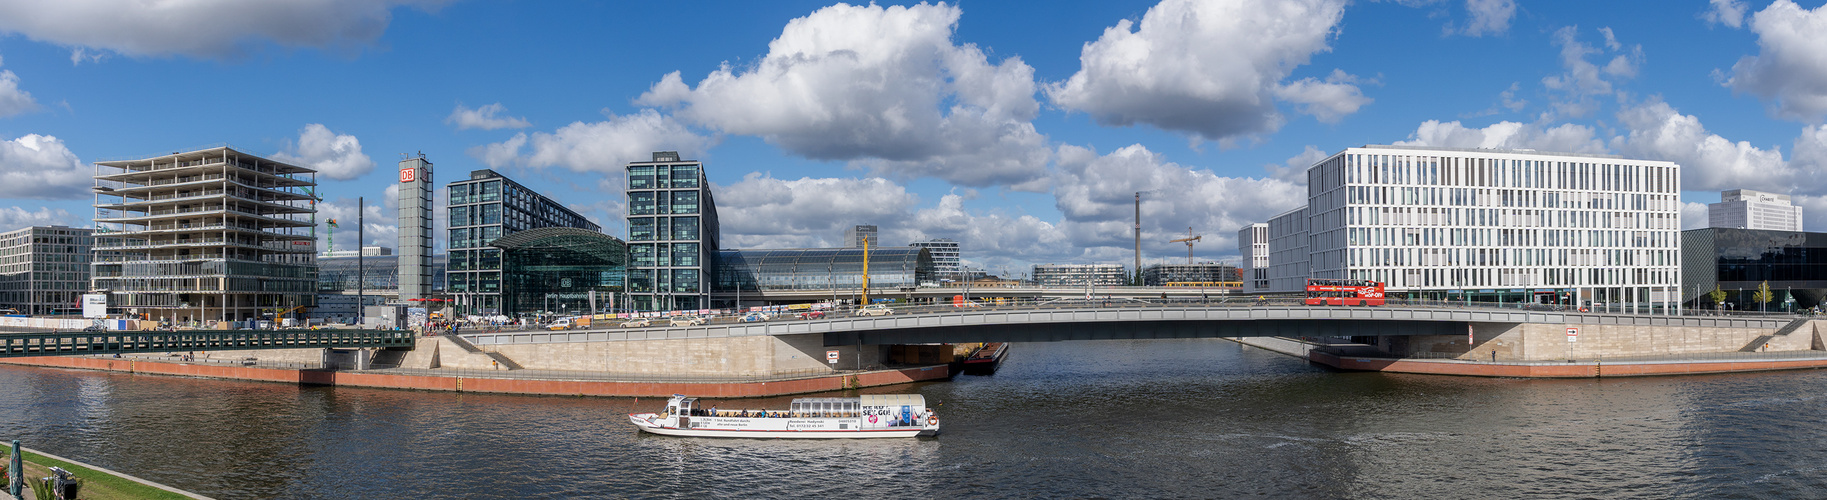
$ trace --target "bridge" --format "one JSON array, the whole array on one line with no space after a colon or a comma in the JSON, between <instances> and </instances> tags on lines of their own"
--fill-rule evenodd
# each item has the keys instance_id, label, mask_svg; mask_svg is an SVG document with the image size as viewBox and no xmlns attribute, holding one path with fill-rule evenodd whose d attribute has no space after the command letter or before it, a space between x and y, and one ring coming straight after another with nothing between
<instances>
[{"instance_id":1,"label":"bridge","mask_svg":"<svg viewBox=\"0 0 1827 500\"><path fill-rule=\"evenodd\" d=\"M413 347L416 335L409 331L347 329L320 329L316 330L186 330L159 332L56 332L0 333L0 357L113 354L186 351L219 351L265 349L392 347Z\"/></svg>"},{"instance_id":2,"label":"bridge","mask_svg":"<svg viewBox=\"0 0 1827 500\"><path fill-rule=\"evenodd\" d=\"M717 323L685 327L610 328L564 331L508 331L462 335L473 343L481 346L821 334L825 346L898 344L1227 337L1272 337L1466 335L1470 324L1484 323L1736 328L1778 330L1792 323L1793 316L1676 316L1488 306L1435 304L1376 307L1305 306L1294 300L1273 303L1120 300L1116 301L1058 301L994 307L921 306L898 309L888 316L846 316L804 320L777 320L755 323Z\"/></svg>"}]
</instances>

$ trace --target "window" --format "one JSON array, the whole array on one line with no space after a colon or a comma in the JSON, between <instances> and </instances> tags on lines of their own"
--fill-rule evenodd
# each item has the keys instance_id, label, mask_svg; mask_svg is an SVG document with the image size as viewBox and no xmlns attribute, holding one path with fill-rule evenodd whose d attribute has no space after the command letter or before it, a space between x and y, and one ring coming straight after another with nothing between
<instances>
[{"instance_id":1,"label":"window","mask_svg":"<svg viewBox=\"0 0 1827 500\"><path fill-rule=\"evenodd\" d=\"M482 202L488 202L499 201L501 189L501 181L494 180L481 183L481 188L478 197L475 201Z\"/></svg>"},{"instance_id":2,"label":"window","mask_svg":"<svg viewBox=\"0 0 1827 500\"><path fill-rule=\"evenodd\" d=\"M629 189L650 189L654 187L654 166L633 166L629 168Z\"/></svg>"},{"instance_id":3,"label":"window","mask_svg":"<svg viewBox=\"0 0 1827 500\"><path fill-rule=\"evenodd\" d=\"M450 226L462 226L473 225L470 221L471 212L470 207L464 206L450 208L449 212Z\"/></svg>"},{"instance_id":4,"label":"window","mask_svg":"<svg viewBox=\"0 0 1827 500\"><path fill-rule=\"evenodd\" d=\"M651 267L655 265L654 245L648 244L643 244L639 245L629 245L628 249L630 257L630 267Z\"/></svg>"},{"instance_id":5,"label":"window","mask_svg":"<svg viewBox=\"0 0 1827 500\"><path fill-rule=\"evenodd\" d=\"M673 265L678 266L695 266L699 265L698 258L698 243L674 243L671 250Z\"/></svg>"},{"instance_id":6,"label":"window","mask_svg":"<svg viewBox=\"0 0 1827 500\"><path fill-rule=\"evenodd\" d=\"M676 292L695 293L699 291L699 285L698 281L699 271L695 269L675 269L671 271L672 277L672 290Z\"/></svg>"},{"instance_id":7,"label":"window","mask_svg":"<svg viewBox=\"0 0 1827 500\"><path fill-rule=\"evenodd\" d=\"M451 248L468 248L474 246L470 239L471 229L449 229L449 244Z\"/></svg>"},{"instance_id":8,"label":"window","mask_svg":"<svg viewBox=\"0 0 1827 500\"><path fill-rule=\"evenodd\" d=\"M655 214L655 193L650 191L643 192L634 192L630 193L629 208L629 215L651 215Z\"/></svg>"},{"instance_id":9,"label":"window","mask_svg":"<svg viewBox=\"0 0 1827 500\"><path fill-rule=\"evenodd\" d=\"M676 240L697 240L699 235L698 228L698 217L675 217L672 222L671 233L671 239Z\"/></svg>"},{"instance_id":10,"label":"window","mask_svg":"<svg viewBox=\"0 0 1827 500\"><path fill-rule=\"evenodd\" d=\"M670 167L671 187L674 188L699 188L699 167L696 165L675 165Z\"/></svg>"},{"instance_id":11,"label":"window","mask_svg":"<svg viewBox=\"0 0 1827 500\"><path fill-rule=\"evenodd\" d=\"M499 203L481 206L481 224L490 225L501 223L501 217L502 207Z\"/></svg>"},{"instance_id":12,"label":"window","mask_svg":"<svg viewBox=\"0 0 1827 500\"><path fill-rule=\"evenodd\" d=\"M675 214L693 214L698 213L699 191L676 191L671 193L671 208L670 213Z\"/></svg>"}]
</instances>

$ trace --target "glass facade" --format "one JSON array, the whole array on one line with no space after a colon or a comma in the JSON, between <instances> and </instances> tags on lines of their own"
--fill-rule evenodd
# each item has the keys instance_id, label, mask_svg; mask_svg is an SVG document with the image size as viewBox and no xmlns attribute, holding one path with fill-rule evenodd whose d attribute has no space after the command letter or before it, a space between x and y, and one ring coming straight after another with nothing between
<instances>
[{"instance_id":1,"label":"glass facade","mask_svg":"<svg viewBox=\"0 0 1827 500\"><path fill-rule=\"evenodd\" d=\"M862 287L863 249L859 248L724 250L719 253L717 288L722 291L807 290L857 290ZM915 247L889 247L869 250L870 289L891 289L910 288L935 281L935 266L929 250Z\"/></svg>"},{"instance_id":2,"label":"glass facade","mask_svg":"<svg viewBox=\"0 0 1827 500\"><path fill-rule=\"evenodd\" d=\"M627 167L628 233L626 286L632 308L639 310L691 310L711 307L711 266L719 248L719 228L715 204L700 161L682 161L674 152L655 152L651 162L630 163Z\"/></svg>"},{"instance_id":3,"label":"glass facade","mask_svg":"<svg viewBox=\"0 0 1827 500\"><path fill-rule=\"evenodd\" d=\"M1779 311L1787 307L1803 309L1820 305L1827 294L1827 233L1717 228L1682 231L1683 283L1682 297L1686 303L1706 309L1714 309L1713 300L1705 295L1716 289L1726 292L1725 300L1733 309ZM1772 302L1763 304L1757 303L1754 296L1757 289L1767 282L1772 292Z\"/></svg>"},{"instance_id":4,"label":"glass facade","mask_svg":"<svg viewBox=\"0 0 1827 500\"><path fill-rule=\"evenodd\" d=\"M469 179L449 183L449 208L447 292L457 297L459 308L466 314L507 314L514 311L504 305L501 250L489 246L497 239L526 230L549 227L579 228L600 232L600 227L559 203L535 192L491 170L471 171Z\"/></svg>"},{"instance_id":5,"label":"glass facade","mask_svg":"<svg viewBox=\"0 0 1827 500\"><path fill-rule=\"evenodd\" d=\"M360 282L366 291L378 294L397 293L400 287L399 278L399 255L357 257L319 257L318 291L322 293L353 292ZM447 289L444 279L448 260L445 256L431 256L431 287L435 292Z\"/></svg>"},{"instance_id":6,"label":"glass facade","mask_svg":"<svg viewBox=\"0 0 1827 500\"><path fill-rule=\"evenodd\" d=\"M504 314L523 315L539 311L558 314L577 314L589 312L589 294L596 291L598 311L610 309L615 296L623 291L626 265L628 261L627 247L623 241L596 231L572 228L539 228L516 233L493 242L502 252L504 291L502 295ZM616 302L613 308L626 309L625 304Z\"/></svg>"}]
</instances>

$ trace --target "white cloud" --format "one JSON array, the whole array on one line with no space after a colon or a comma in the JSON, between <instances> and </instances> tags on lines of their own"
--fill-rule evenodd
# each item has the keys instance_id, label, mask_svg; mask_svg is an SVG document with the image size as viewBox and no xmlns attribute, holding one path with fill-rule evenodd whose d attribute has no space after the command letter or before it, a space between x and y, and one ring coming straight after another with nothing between
<instances>
[{"instance_id":1,"label":"white cloud","mask_svg":"<svg viewBox=\"0 0 1827 500\"><path fill-rule=\"evenodd\" d=\"M930 176L965 185L1023 184L1044 176L1047 140L1029 122L1038 114L1033 69L1014 56L992 65L983 51L971 44L955 44L951 38L962 11L952 5L855 6L838 3L789 22L761 60L741 71L726 64L691 88L677 72L666 75L636 101L639 105L670 107L680 119L730 134L758 136L792 153L813 159L852 161L883 175L905 178Z\"/></svg>"},{"instance_id":2,"label":"white cloud","mask_svg":"<svg viewBox=\"0 0 1827 500\"><path fill-rule=\"evenodd\" d=\"M1827 58L1822 57L1827 51L1827 5L1808 11L1787 0L1778 0L1752 17L1751 30L1758 35L1759 55L1742 57L1733 67L1731 76L1724 84L1738 92L1747 92L1771 101L1772 111L1779 116L1817 123L1827 114Z\"/></svg>"},{"instance_id":3,"label":"white cloud","mask_svg":"<svg viewBox=\"0 0 1827 500\"><path fill-rule=\"evenodd\" d=\"M1471 17L1462 33L1466 35L1475 37L1490 34L1500 34L1506 32L1515 13L1516 7L1514 0L1466 0L1466 8Z\"/></svg>"},{"instance_id":4,"label":"white cloud","mask_svg":"<svg viewBox=\"0 0 1827 500\"><path fill-rule=\"evenodd\" d=\"M1446 122L1428 120L1417 127L1416 131L1409 135L1409 140L1395 142L1401 145L1496 149L1531 149L1548 152L1607 153L1604 143L1595 137L1596 131L1590 127L1569 123L1550 127L1543 123L1524 123L1504 121L1481 128L1468 128L1458 121Z\"/></svg>"},{"instance_id":5,"label":"white cloud","mask_svg":"<svg viewBox=\"0 0 1827 500\"><path fill-rule=\"evenodd\" d=\"M354 135L336 134L323 125L314 123L305 125L291 151L283 151L274 155L275 159L313 169L329 178L339 180L350 180L358 178L373 170L375 162L363 153L359 140Z\"/></svg>"},{"instance_id":6,"label":"white cloud","mask_svg":"<svg viewBox=\"0 0 1827 500\"><path fill-rule=\"evenodd\" d=\"M0 70L0 117L12 116L37 109L38 105L29 92L24 91L19 88L19 80L16 74L9 70Z\"/></svg>"},{"instance_id":7,"label":"white cloud","mask_svg":"<svg viewBox=\"0 0 1827 500\"><path fill-rule=\"evenodd\" d=\"M1330 50L1328 42L1343 15L1344 1L1335 0L1166 0L1148 10L1139 24L1124 19L1105 31L1097 41L1085 44L1080 56L1081 69L1066 81L1047 85L1047 93L1056 105L1088 113L1101 124L1126 126L1141 123L1164 129L1190 132L1200 138L1222 142L1277 130L1284 121L1273 100L1278 96L1302 98L1303 111L1328 120L1350 113L1367 101L1348 81L1321 82L1304 80L1287 85L1281 83L1295 68L1307 64L1312 54Z\"/></svg>"},{"instance_id":8,"label":"white cloud","mask_svg":"<svg viewBox=\"0 0 1827 500\"><path fill-rule=\"evenodd\" d=\"M265 41L285 47L313 47L352 51L377 39L391 22L391 12L396 6L411 5L434 10L449 0L307 0L283 1L198 0L182 1L84 0L37 1L21 0L0 2L0 32L18 33L30 39L70 47L74 63L84 59L99 60L101 50L134 56L162 56L181 55L209 58L233 57L247 52Z\"/></svg>"},{"instance_id":9,"label":"white cloud","mask_svg":"<svg viewBox=\"0 0 1827 500\"><path fill-rule=\"evenodd\" d=\"M1363 96L1360 88L1356 86L1357 78L1342 71L1336 69L1323 82L1310 77L1299 80L1277 87L1274 91L1274 95L1283 100L1296 104L1299 111L1313 116L1318 120L1325 123L1337 123L1345 116L1356 112L1363 106L1368 104L1373 100Z\"/></svg>"},{"instance_id":10,"label":"white cloud","mask_svg":"<svg viewBox=\"0 0 1827 500\"><path fill-rule=\"evenodd\" d=\"M1556 111L1569 117L1586 117L1599 107L1595 97L1614 94L1613 80L1634 78L1644 58L1641 45L1627 47L1618 42L1612 30L1608 26L1599 30L1605 38L1605 49L1599 49L1578 40L1578 27L1570 26L1556 31L1553 36L1553 43L1561 48L1562 63L1567 72L1543 78L1542 83L1548 89L1560 95L1551 101ZM1602 67L1588 60L1588 56L1603 56L1611 52L1612 58Z\"/></svg>"},{"instance_id":11,"label":"white cloud","mask_svg":"<svg viewBox=\"0 0 1827 500\"><path fill-rule=\"evenodd\" d=\"M1619 118L1629 135L1612 138L1612 146L1629 157L1671 161L1682 165L1682 189L1690 191L1714 191L1743 188L1782 193L1789 193L1804 186L1797 186L1798 173L1783 159L1780 150L1762 149L1743 141L1733 142L1707 131L1696 116L1681 114L1671 106L1661 101L1652 101L1641 105L1629 107L1619 112ZM1819 192L1817 187L1807 186L1810 192Z\"/></svg>"},{"instance_id":12,"label":"white cloud","mask_svg":"<svg viewBox=\"0 0 1827 500\"><path fill-rule=\"evenodd\" d=\"M1742 26L1744 17L1749 7L1740 0L1710 0L1709 10L1702 12L1701 18L1711 24L1717 24L1736 29Z\"/></svg>"},{"instance_id":13,"label":"white cloud","mask_svg":"<svg viewBox=\"0 0 1827 500\"><path fill-rule=\"evenodd\" d=\"M1264 167L1269 173L1271 178L1302 186L1306 185L1307 181L1306 171L1313 165L1330 156L1327 152L1323 151L1312 145L1306 145L1301 153L1287 159L1285 165L1279 166L1271 164Z\"/></svg>"},{"instance_id":14,"label":"white cloud","mask_svg":"<svg viewBox=\"0 0 1827 500\"><path fill-rule=\"evenodd\" d=\"M630 161L648 161L654 151L676 151L686 158L697 157L715 143L714 139L696 134L672 117L663 115L652 109L644 109L638 114L620 115L604 110L607 120L599 122L574 122L552 132L519 133L505 141L472 148L467 153L492 167L519 165L537 167L560 166L576 171L618 172ZM521 153L530 143L531 148L525 155Z\"/></svg>"},{"instance_id":15,"label":"white cloud","mask_svg":"<svg viewBox=\"0 0 1827 500\"><path fill-rule=\"evenodd\" d=\"M485 105L475 109L470 109L459 103L444 122L448 124L454 124L458 130L474 129L491 130L506 128L524 128L530 126L529 122L522 118L516 117L496 116L506 111L505 107L499 103Z\"/></svg>"},{"instance_id":16,"label":"white cloud","mask_svg":"<svg viewBox=\"0 0 1827 500\"><path fill-rule=\"evenodd\" d=\"M77 199L85 197L92 185L93 170L87 166L56 137L33 134L29 134L10 141L0 142L0 197L38 199Z\"/></svg>"},{"instance_id":17,"label":"white cloud","mask_svg":"<svg viewBox=\"0 0 1827 500\"><path fill-rule=\"evenodd\" d=\"M722 225L724 246L734 248L784 248L834 246L840 240L843 229L858 224L896 225L905 218L905 213L919 200L901 185L882 178L820 178L780 179L751 172L740 181L728 186L716 186L719 219Z\"/></svg>"},{"instance_id":18,"label":"white cloud","mask_svg":"<svg viewBox=\"0 0 1827 500\"><path fill-rule=\"evenodd\" d=\"M1680 226L1682 230L1699 229L1708 227L1710 222L1709 220L1708 209L1706 204L1694 202L1682 202L1680 209Z\"/></svg>"},{"instance_id":19,"label":"white cloud","mask_svg":"<svg viewBox=\"0 0 1827 500\"><path fill-rule=\"evenodd\" d=\"M63 225L74 227L80 227L89 225L87 218L74 216L66 210L46 207L39 207L35 212L18 206L12 207L0 207L0 231L10 231L31 226Z\"/></svg>"}]
</instances>

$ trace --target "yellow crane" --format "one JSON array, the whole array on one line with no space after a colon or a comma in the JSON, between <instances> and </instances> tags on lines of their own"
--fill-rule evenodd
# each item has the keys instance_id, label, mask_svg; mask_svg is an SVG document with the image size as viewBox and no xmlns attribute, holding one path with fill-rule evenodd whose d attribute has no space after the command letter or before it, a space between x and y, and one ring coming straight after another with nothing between
<instances>
[{"instance_id":1,"label":"yellow crane","mask_svg":"<svg viewBox=\"0 0 1827 500\"><path fill-rule=\"evenodd\" d=\"M1203 235L1193 235L1191 226L1188 229L1188 237L1186 238L1170 240L1169 243L1185 243L1188 248L1188 263L1189 265L1193 264L1193 248L1194 242L1201 241Z\"/></svg>"}]
</instances>

